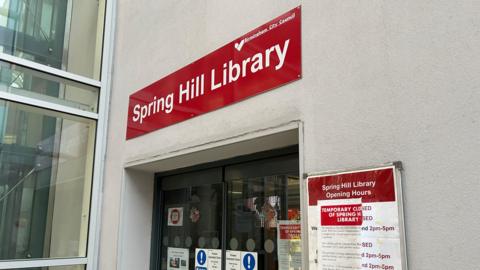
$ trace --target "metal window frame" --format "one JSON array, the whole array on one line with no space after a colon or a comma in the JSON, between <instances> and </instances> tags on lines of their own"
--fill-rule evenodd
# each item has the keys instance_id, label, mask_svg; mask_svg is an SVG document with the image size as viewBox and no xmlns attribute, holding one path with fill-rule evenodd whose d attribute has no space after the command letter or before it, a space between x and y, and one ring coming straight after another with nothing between
<instances>
[{"instance_id":1,"label":"metal window frame","mask_svg":"<svg viewBox=\"0 0 480 270\"><path fill-rule=\"evenodd\" d=\"M115 21L117 0L106 0L105 11L104 36L103 47L101 77L101 86L100 90L99 103L97 127L97 139L95 149L93 179L90 213L90 221L87 248L87 255L88 261L86 270L94 270L98 269L101 223L101 215L103 191L103 183L105 158L107 139L108 118L110 97L113 66L114 41L115 29Z\"/></svg>"},{"instance_id":2,"label":"metal window frame","mask_svg":"<svg viewBox=\"0 0 480 270\"><path fill-rule=\"evenodd\" d=\"M102 85L101 81L79 75L45 65L25 59L21 58L8 54L4 53L0 53L0 60L13 64L19 65L25 67L38 71L50 74L56 76L74 81L93 86L97 87L101 87Z\"/></svg>"},{"instance_id":3,"label":"metal window frame","mask_svg":"<svg viewBox=\"0 0 480 270\"><path fill-rule=\"evenodd\" d=\"M20 260L4 261L0 262L0 269L15 269L32 268L40 267L63 266L69 266L84 265L88 265L88 258L73 258L71 259L51 259L29 260Z\"/></svg>"},{"instance_id":4,"label":"metal window frame","mask_svg":"<svg viewBox=\"0 0 480 270\"><path fill-rule=\"evenodd\" d=\"M91 119L95 119L95 120L99 119L99 115L96 113L74 108L67 106L54 103L46 101L39 99L27 97L7 92L0 91L0 99L13 102L20 103L36 107L43 108L51 110L69 114Z\"/></svg>"},{"instance_id":5,"label":"metal window frame","mask_svg":"<svg viewBox=\"0 0 480 270\"><path fill-rule=\"evenodd\" d=\"M85 265L85 270L94 270L98 269L98 262L101 222L101 215L103 182L108 118L113 56L116 8L117 4L116 0L106 0L103 35L103 44L102 63L100 80L89 78L59 69L54 68L4 53L0 53L0 60L12 64L14 64L59 77L99 88L99 100L98 113L89 112L54 103L5 92L0 92L0 99L17 102L37 107L79 116L97 121L91 196L90 211L89 229L87 241L87 252L86 257L70 258L56 258L21 260L8 260L0 261L0 269L14 269L55 266L66 266Z\"/></svg>"}]
</instances>

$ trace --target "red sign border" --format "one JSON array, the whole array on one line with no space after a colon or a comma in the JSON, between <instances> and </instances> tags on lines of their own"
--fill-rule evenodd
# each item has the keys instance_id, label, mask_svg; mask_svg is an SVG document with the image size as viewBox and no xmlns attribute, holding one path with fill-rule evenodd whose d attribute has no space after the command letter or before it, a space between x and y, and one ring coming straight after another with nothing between
<instances>
[{"instance_id":1,"label":"red sign border","mask_svg":"<svg viewBox=\"0 0 480 270\"><path fill-rule=\"evenodd\" d=\"M392 185L393 189L393 194L388 196L386 196L390 198L386 201L398 202L399 200L398 196L397 183L398 180L396 174L396 168L393 164L392 166L387 166L370 168L366 169L352 170L341 171L329 172L322 174L318 174L312 175L307 177L307 184L306 182L307 190L307 203L309 206L316 205L316 203L312 203L311 200L310 187L311 181L321 178L332 177L339 177L343 175L351 175L365 173L373 172L386 171L391 172L392 179L393 181ZM377 202L374 200L370 199L366 201L363 200L362 196L358 197L354 197L344 198L345 197L335 198L331 198L328 200L343 199L347 199L362 198L362 203L367 202ZM391 196L393 195L393 199L392 201ZM385 201L384 199L380 201Z\"/></svg>"},{"instance_id":2,"label":"red sign border","mask_svg":"<svg viewBox=\"0 0 480 270\"><path fill-rule=\"evenodd\" d=\"M126 139L128 140L147 134L160 129L177 124L195 117L212 112L225 107L248 99L269 91L279 88L302 78L302 41L301 43L302 37L302 6L299 5L259 26L237 38L229 42L192 62L163 77L159 80L153 82L129 95L129 101L127 113L127 120ZM182 120L146 131L140 131L140 134L129 134L129 130L135 130L136 128L129 125L130 121L129 122L131 107L130 99L135 99L135 95L159 82L159 81L171 76L180 71L204 58L209 56L221 49L240 41L245 38L248 37L263 27L263 28L275 21L283 17L292 13L293 12L298 12L299 18L299 30L298 35L300 43L299 44L299 62L297 78L291 80L271 87L265 88L258 92L250 95L244 98L242 98L234 102L199 114Z\"/></svg>"}]
</instances>

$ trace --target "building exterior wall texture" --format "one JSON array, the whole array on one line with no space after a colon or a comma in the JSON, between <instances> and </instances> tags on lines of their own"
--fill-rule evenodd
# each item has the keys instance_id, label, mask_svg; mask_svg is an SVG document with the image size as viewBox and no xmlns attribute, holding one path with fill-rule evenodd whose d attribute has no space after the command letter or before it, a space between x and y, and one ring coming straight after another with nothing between
<instances>
[{"instance_id":1,"label":"building exterior wall texture","mask_svg":"<svg viewBox=\"0 0 480 270\"><path fill-rule=\"evenodd\" d=\"M480 1L379 0L367 1L350 0L270 1L172 1L118 0L111 105L103 196L99 270L107 270L119 268L118 242L124 173L124 164L131 161L171 152L296 120L302 121L304 126L304 169L309 172L359 167L400 160L404 166L403 186L408 258L410 269L477 269L480 250L480 134L480 30ZM130 94L192 62L243 34L298 5L302 5L302 79L247 100L131 140L125 141L128 101Z\"/></svg>"}]
</instances>

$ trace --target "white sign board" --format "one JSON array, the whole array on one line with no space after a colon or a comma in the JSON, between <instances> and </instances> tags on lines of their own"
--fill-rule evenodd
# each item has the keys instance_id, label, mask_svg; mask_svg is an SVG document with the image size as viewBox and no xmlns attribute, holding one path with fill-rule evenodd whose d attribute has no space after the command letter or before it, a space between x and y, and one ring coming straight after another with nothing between
<instances>
[{"instance_id":1,"label":"white sign board","mask_svg":"<svg viewBox=\"0 0 480 270\"><path fill-rule=\"evenodd\" d=\"M310 269L324 270L329 269L376 269L407 270L404 233L400 174L395 165L362 170L312 175L308 177L308 216Z\"/></svg>"},{"instance_id":2,"label":"white sign board","mask_svg":"<svg viewBox=\"0 0 480 270\"><path fill-rule=\"evenodd\" d=\"M172 248L168 247L167 252L168 261L167 262L167 270L187 270L189 269L188 265L189 259L189 251L188 249L178 248Z\"/></svg>"},{"instance_id":3,"label":"white sign board","mask_svg":"<svg viewBox=\"0 0 480 270\"><path fill-rule=\"evenodd\" d=\"M195 252L195 269L198 270L221 270L222 258L222 250L220 249L199 249L197 248Z\"/></svg>"},{"instance_id":4,"label":"white sign board","mask_svg":"<svg viewBox=\"0 0 480 270\"><path fill-rule=\"evenodd\" d=\"M226 250L226 270L241 270L241 252L239 251Z\"/></svg>"},{"instance_id":5,"label":"white sign board","mask_svg":"<svg viewBox=\"0 0 480 270\"><path fill-rule=\"evenodd\" d=\"M207 255L208 259L207 262L208 266L208 270L221 270L222 260L222 250L220 249L208 249L207 251Z\"/></svg>"}]
</instances>

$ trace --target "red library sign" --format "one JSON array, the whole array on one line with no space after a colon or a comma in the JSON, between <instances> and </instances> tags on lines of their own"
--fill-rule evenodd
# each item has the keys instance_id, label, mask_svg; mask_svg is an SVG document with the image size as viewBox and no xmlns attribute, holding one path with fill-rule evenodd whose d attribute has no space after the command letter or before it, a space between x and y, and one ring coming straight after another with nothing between
<instances>
[{"instance_id":1,"label":"red library sign","mask_svg":"<svg viewBox=\"0 0 480 270\"><path fill-rule=\"evenodd\" d=\"M390 168L385 169L371 170L355 172L312 177L308 183L309 197L309 205L317 205L317 201L321 200L344 199L361 198L363 203L386 202L396 202L394 175L394 171Z\"/></svg>"},{"instance_id":2,"label":"red library sign","mask_svg":"<svg viewBox=\"0 0 480 270\"><path fill-rule=\"evenodd\" d=\"M130 95L126 138L130 139L226 106L301 78L301 7L297 7L257 28L177 71Z\"/></svg>"}]
</instances>

